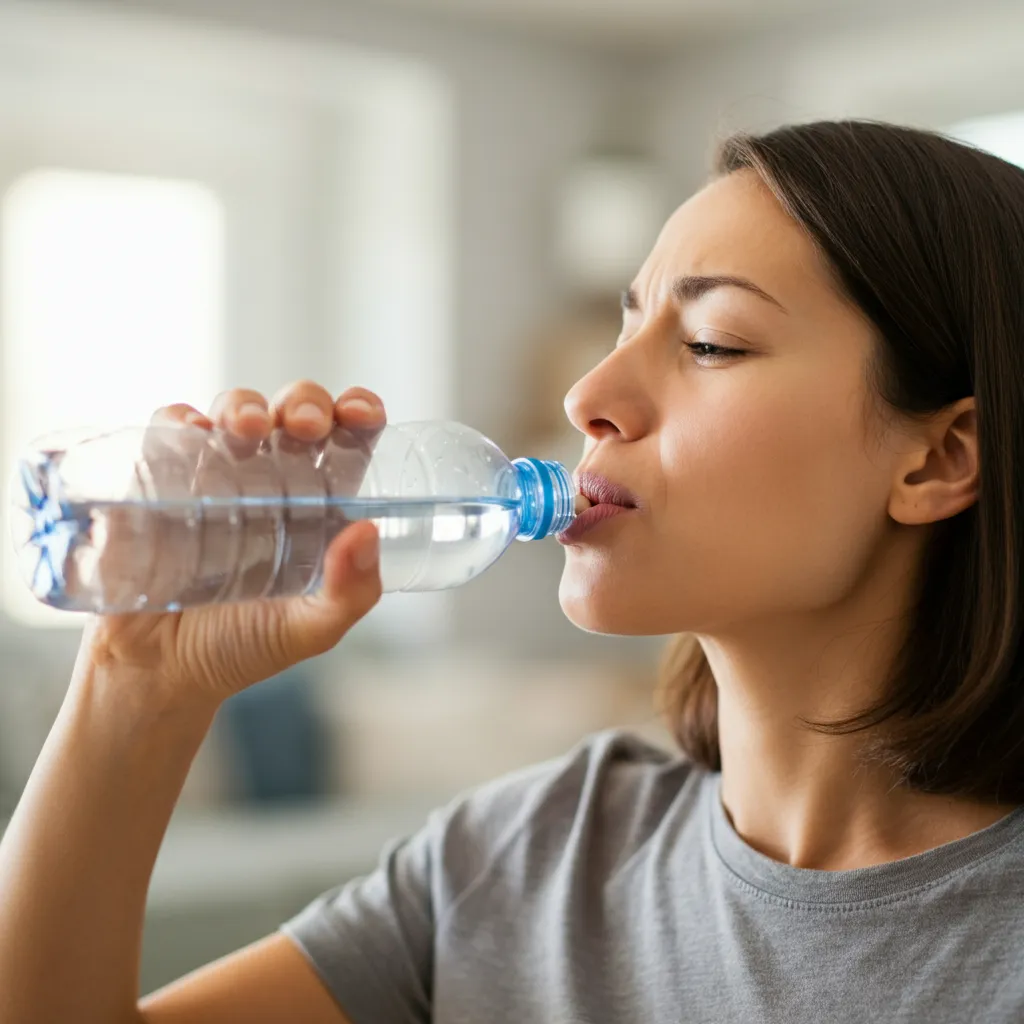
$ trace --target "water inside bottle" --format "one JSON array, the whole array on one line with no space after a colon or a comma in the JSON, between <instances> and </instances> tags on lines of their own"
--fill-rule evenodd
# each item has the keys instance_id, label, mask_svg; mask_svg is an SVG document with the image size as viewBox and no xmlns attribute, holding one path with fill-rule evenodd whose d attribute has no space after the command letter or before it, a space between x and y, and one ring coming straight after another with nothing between
<instances>
[{"instance_id":1,"label":"water inside bottle","mask_svg":"<svg viewBox=\"0 0 1024 1024\"><path fill-rule=\"evenodd\" d=\"M381 575L385 591L408 590L434 590L457 586L475 577L499 557L515 535L519 516L517 503L508 499L488 498L484 499L439 499L389 502L348 500L341 503L349 520L370 519L376 524L381 540Z\"/></svg>"},{"instance_id":2,"label":"water inside bottle","mask_svg":"<svg viewBox=\"0 0 1024 1024\"><path fill-rule=\"evenodd\" d=\"M132 501L22 505L22 524L14 529L23 576L39 599L62 609L103 612L176 610L193 605L304 593L319 587L324 552L335 535L356 520L371 519L381 536L381 575L385 591L442 589L466 582L499 558L518 529L518 503L497 498L445 498L403 499L237 497L207 497L178 501Z\"/></svg>"}]
</instances>

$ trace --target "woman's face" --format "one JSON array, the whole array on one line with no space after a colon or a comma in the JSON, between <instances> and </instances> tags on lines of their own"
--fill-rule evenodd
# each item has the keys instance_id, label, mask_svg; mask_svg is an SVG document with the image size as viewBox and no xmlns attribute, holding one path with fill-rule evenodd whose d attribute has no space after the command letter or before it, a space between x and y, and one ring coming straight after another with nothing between
<instances>
[{"instance_id":1,"label":"woman's face","mask_svg":"<svg viewBox=\"0 0 1024 1024\"><path fill-rule=\"evenodd\" d=\"M567 547L560 593L561 606L572 621L588 630L622 634L727 633L746 625L827 608L842 600L868 571L886 529L891 470L866 384L866 365L875 342L872 325L836 288L817 249L752 171L740 171L714 181L678 209L666 225L625 299L621 334L613 351L569 391L565 405L572 423L587 435L579 471L597 473L635 493L642 506L600 522ZM772 298L733 285L712 287L702 277L742 277Z\"/></svg>"}]
</instances>

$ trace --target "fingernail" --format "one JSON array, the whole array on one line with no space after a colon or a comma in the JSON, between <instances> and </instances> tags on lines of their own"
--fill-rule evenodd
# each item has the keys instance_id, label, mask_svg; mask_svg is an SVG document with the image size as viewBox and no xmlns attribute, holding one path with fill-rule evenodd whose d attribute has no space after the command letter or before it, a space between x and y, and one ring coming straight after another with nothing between
<instances>
[{"instance_id":1,"label":"fingernail","mask_svg":"<svg viewBox=\"0 0 1024 1024\"><path fill-rule=\"evenodd\" d=\"M186 414L185 419L186 423L202 426L206 426L209 422L208 418L204 415L198 412L191 412Z\"/></svg>"},{"instance_id":2,"label":"fingernail","mask_svg":"<svg viewBox=\"0 0 1024 1024\"><path fill-rule=\"evenodd\" d=\"M377 412L378 407L363 398L353 398L344 402L342 406L342 412L347 413L358 413L367 414Z\"/></svg>"},{"instance_id":3,"label":"fingernail","mask_svg":"<svg viewBox=\"0 0 1024 1024\"><path fill-rule=\"evenodd\" d=\"M236 415L240 418L249 416L263 420L268 419L268 414L266 409L258 403L248 402L239 407Z\"/></svg>"},{"instance_id":4,"label":"fingernail","mask_svg":"<svg viewBox=\"0 0 1024 1024\"><path fill-rule=\"evenodd\" d=\"M317 422L322 422L324 418L324 413L318 405L310 402L306 402L298 406L295 411L295 416L302 419Z\"/></svg>"},{"instance_id":5,"label":"fingernail","mask_svg":"<svg viewBox=\"0 0 1024 1024\"><path fill-rule=\"evenodd\" d=\"M359 542L352 555L353 566L360 572L366 573L377 564L379 557L379 535L375 532L367 536Z\"/></svg>"}]
</instances>

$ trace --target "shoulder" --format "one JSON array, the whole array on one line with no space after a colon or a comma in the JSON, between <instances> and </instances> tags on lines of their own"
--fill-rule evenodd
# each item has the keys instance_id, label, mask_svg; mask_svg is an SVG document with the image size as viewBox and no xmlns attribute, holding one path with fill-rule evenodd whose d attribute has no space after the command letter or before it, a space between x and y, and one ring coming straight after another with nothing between
<instances>
[{"instance_id":1,"label":"shoulder","mask_svg":"<svg viewBox=\"0 0 1024 1024\"><path fill-rule=\"evenodd\" d=\"M441 830L435 830L437 867L442 867L451 889L458 890L512 860L518 865L517 874L535 877L567 856L583 853L609 870L634 854L657 830L671 807L692 797L707 773L680 754L669 752L623 730L608 730L588 737L563 756L503 776L458 797L440 816Z\"/></svg>"},{"instance_id":2,"label":"shoulder","mask_svg":"<svg viewBox=\"0 0 1024 1024\"><path fill-rule=\"evenodd\" d=\"M513 772L466 793L457 802L464 818L497 837L502 833L528 827L557 826L586 809L611 809L643 806L655 811L672 800L687 779L702 772L684 757L654 745L627 731L615 729L593 734L560 757Z\"/></svg>"}]
</instances>

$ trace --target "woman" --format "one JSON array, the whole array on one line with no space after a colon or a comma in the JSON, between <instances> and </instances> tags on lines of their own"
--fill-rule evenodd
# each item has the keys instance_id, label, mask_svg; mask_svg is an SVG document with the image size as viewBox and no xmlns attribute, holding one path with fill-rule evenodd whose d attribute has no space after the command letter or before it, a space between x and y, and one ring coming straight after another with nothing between
<instances>
[{"instance_id":1,"label":"woman","mask_svg":"<svg viewBox=\"0 0 1024 1024\"><path fill-rule=\"evenodd\" d=\"M373 526L353 525L329 549L322 592L314 597L92 621L66 699L0 850L0 1020L138 1024L440 1022L1021 1021L1024 1017L1024 672L1020 602L1024 524L1024 171L936 135L869 122L824 122L726 142L713 180L673 214L624 299L623 330L613 351L568 394L567 413L587 438L581 468L618 484L625 509L568 541L560 602L579 627L604 633L681 633L666 688L684 756L671 757L617 732L599 735L558 761L512 775L454 801L412 838L388 846L373 876L326 894L273 935L137 1003L139 942L148 877L184 776L220 702L239 689L331 647L379 598ZM161 414L260 437L277 424L305 440L324 436L332 419L381 423L381 403L362 390L333 399L313 383L295 384L268 406L257 392L228 391L207 417L177 405Z\"/></svg>"}]
</instances>

